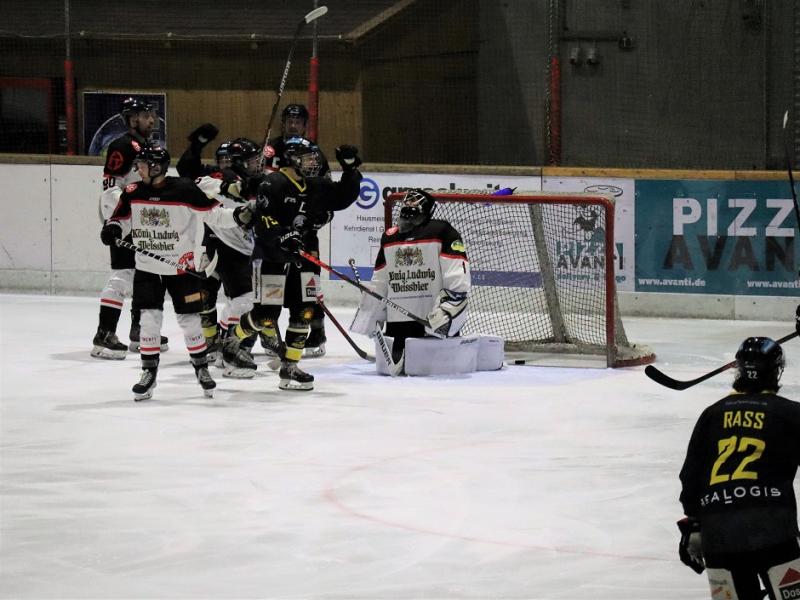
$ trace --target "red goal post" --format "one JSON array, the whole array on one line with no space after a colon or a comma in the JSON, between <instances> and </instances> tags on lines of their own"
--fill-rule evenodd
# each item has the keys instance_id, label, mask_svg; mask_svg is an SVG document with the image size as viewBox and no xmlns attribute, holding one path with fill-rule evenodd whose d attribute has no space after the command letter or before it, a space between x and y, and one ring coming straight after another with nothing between
<instances>
[{"instance_id":1,"label":"red goal post","mask_svg":"<svg viewBox=\"0 0 800 600\"><path fill-rule=\"evenodd\" d=\"M437 201L433 218L447 220L461 235L466 246L473 284L469 297L469 318L463 330L464 335L477 333L504 337L507 360L518 364L535 363L547 355L557 364L567 355L604 358L608 367L643 365L654 361L655 355L648 347L629 343L620 317L616 293L614 227L614 198L603 194L542 192L520 192L506 197L486 194L429 191ZM399 210L395 204L404 197L404 193L392 193L385 202L385 225L388 229L396 221Z\"/></svg>"}]
</instances>

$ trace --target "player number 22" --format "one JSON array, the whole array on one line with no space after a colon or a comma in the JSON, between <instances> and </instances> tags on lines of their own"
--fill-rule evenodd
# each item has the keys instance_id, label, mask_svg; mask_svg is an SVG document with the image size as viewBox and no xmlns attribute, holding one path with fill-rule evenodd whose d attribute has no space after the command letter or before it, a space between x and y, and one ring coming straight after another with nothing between
<instances>
[{"instance_id":1,"label":"player number 22","mask_svg":"<svg viewBox=\"0 0 800 600\"><path fill-rule=\"evenodd\" d=\"M765 441L756 438L731 436L718 441L719 456L715 462L711 472L710 485L726 482L730 480L744 479L757 480L758 476L757 472L745 470L748 465L758 460L762 455L765 448ZM749 450L753 449L741 459L737 468L730 475L719 472L727 459L731 457L734 452L743 453Z\"/></svg>"}]
</instances>

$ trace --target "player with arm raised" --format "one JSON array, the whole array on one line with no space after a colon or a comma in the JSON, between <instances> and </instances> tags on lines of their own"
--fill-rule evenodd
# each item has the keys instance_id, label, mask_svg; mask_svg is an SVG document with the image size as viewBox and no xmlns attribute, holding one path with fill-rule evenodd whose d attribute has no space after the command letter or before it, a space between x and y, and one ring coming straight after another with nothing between
<instances>
[{"instance_id":1,"label":"player with arm raised","mask_svg":"<svg viewBox=\"0 0 800 600\"><path fill-rule=\"evenodd\" d=\"M781 590L797 592L800 569L800 546L798 542L797 508L793 484L800 461L800 405L777 394L785 360L781 346L769 338L754 337L744 340L736 354L737 368L732 393L704 410L693 429L680 477L682 488L680 498L686 517L677 522L682 535L678 552L682 562L699 573L707 569L713 598L762 599L761 583L767 588L770 598L789 598Z\"/></svg>"},{"instance_id":2,"label":"player with arm raised","mask_svg":"<svg viewBox=\"0 0 800 600\"><path fill-rule=\"evenodd\" d=\"M217 201L209 198L189 179L166 176L171 158L165 148L145 145L135 159L142 181L127 185L114 211L102 229L101 236L102 242L110 246L130 234L136 247L156 254L190 271L201 259L198 253L203 221L213 226L235 228L248 223L254 214L245 205L232 210L221 207ZM135 256L136 266L133 281L133 305L142 312L140 353L142 365L141 379L132 389L136 401L150 398L155 387L160 356L159 338L162 324L165 293L169 292L198 381L207 396L212 396L215 383L207 371L206 345L201 326L201 281L174 266L137 252Z\"/></svg>"},{"instance_id":3,"label":"player with arm raised","mask_svg":"<svg viewBox=\"0 0 800 600\"><path fill-rule=\"evenodd\" d=\"M233 352L238 341L265 330L273 332L283 306L289 309L289 325L285 334L285 344L281 351L280 388L288 390L313 390L313 376L301 370L297 364L302 356L316 299L319 276L313 265L298 256L298 252L316 235L316 231L330 221L334 212L348 207L357 199L360 188L361 174L355 166L345 169L338 183L318 175L324 159L318 147L307 139L289 138L285 148L285 157L290 166L265 176L258 188L254 224L255 242L254 257L256 303L252 311L242 317L233 335L224 343Z\"/></svg>"},{"instance_id":4,"label":"player with arm raised","mask_svg":"<svg viewBox=\"0 0 800 600\"><path fill-rule=\"evenodd\" d=\"M101 223L109 218L116 207L123 190L128 184L141 179L134 166L134 160L139 151L147 144L158 118L152 106L144 99L129 97L123 101L120 114L128 127L128 131L111 142L107 150L103 173L102 190L99 205ZM124 299L131 296L135 261L133 251L113 245L110 249L110 264L112 271L109 279L101 293L98 328L94 337L91 355L96 358L115 359L124 359L129 348L119 341L116 331ZM131 309L130 350L138 350L140 312L135 309ZM167 338L163 337L161 341L162 352L167 350Z\"/></svg>"},{"instance_id":5,"label":"player with arm raised","mask_svg":"<svg viewBox=\"0 0 800 600\"><path fill-rule=\"evenodd\" d=\"M285 158L286 141L294 137L305 137L309 116L307 108L301 104L288 104L281 113L281 134L271 139L265 151L266 164L269 171L275 171L290 166ZM314 313L310 325L310 331L304 351L304 357L311 358L324 356L326 339L324 323L325 316L322 308L319 304L315 304L313 309ZM307 237L306 251L319 256L319 241L316 235ZM322 154L323 161L318 175L330 177L330 167ZM272 341L262 336L262 344L268 352ZM320 274L319 267L314 266L314 272ZM357 168L360 164L360 160L352 168Z\"/></svg>"}]
</instances>

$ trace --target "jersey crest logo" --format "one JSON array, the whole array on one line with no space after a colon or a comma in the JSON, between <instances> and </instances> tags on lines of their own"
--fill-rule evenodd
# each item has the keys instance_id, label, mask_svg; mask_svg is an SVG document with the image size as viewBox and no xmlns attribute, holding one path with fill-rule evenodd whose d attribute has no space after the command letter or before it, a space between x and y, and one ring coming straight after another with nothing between
<instances>
[{"instance_id":1,"label":"jersey crest logo","mask_svg":"<svg viewBox=\"0 0 800 600\"><path fill-rule=\"evenodd\" d=\"M399 267L402 266L419 266L423 265L423 252L421 248L417 247L411 247L405 246L397 249L395 253L395 266Z\"/></svg>"},{"instance_id":2,"label":"jersey crest logo","mask_svg":"<svg viewBox=\"0 0 800 600\"><path fill-rule=\"evenodd\" d=\"M134 192L137 188L138 187L138 183L130 183L132 184L128 184L125 188L125 192L130 193Z\"/></svg>"},{"instance_id":3,"label":"jersey crest logo","mask_svg":"<svg viewBox=\"0 0 800 600\"><path fill-rule=\"evenodd\" d=\"M390 236L396 234L398 231L398 227L396 226L394 226L390 228L385 232L387 236Z\"/></svg>"},{"instance_id":4,"label":"jersey crest logo","mask_svg":"<svg viewBox=\"0 0 800 600\"><path fill-rule=\"evenodd\" d=\"M164 208L142 208L140 212L140 221L143 226L157 227L161 226L166 227L170 227L170 217L168 211Z\"/></svg>"},{"instance_id":5,"label":"jersey crest logo","mask_svg":"<svg viewBox=\"0 0 800 600\"><path fill-rule=\"evenodd\" d=\"M133 140L132 142L132 146L133 148L137 153L141 151L141 147L139 143L137 141Z\"/></svg>"},{"instance_id":6,"label":"jersey crest logo","mask_svg":"<svg viewBox=\"0 0 800 600\"><path fill-rule=\"evenodd\" d=\"M462 240L456 240L451 243L451 249L454 251L464 253L465 251L465 246Z\"/></svg>"},{"instance_id":7,"label":"jersey crest logo","mask_svg":"<svg viewBox=\"0 0 800 600\"><path fill-rule=\"evenodd\" d=\"M113 173L120 171L124 163L124 158L120 151L115 150L108 156L107 161L107 170Z\"/></svg>"},{"instance_id":8,"label":"jersey crest logo","mask_svg":"<svg viewBox=\"0 0 800 600\"><path fill-rule=\"evenodd\" d=\"M193 251L185 252L177 261L178 266L177 270L178 274L182 274L189 270L194 270Z\"/></svg>"}]
</instances>

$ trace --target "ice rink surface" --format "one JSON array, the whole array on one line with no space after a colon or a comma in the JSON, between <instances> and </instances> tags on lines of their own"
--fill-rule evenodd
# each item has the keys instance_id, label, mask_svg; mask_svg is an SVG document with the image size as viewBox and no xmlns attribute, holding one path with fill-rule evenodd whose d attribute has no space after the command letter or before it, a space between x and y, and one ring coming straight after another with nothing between
<instances>
[{"instance_id":1,"label":"ice rink surface","mask_svg":"<svg viewBox=\"0 0 800 600\"><path fill-rule=\"evenodd\" d=\"M681 393L662 388L645 377L642 367L613 370L512 366L502 371L455 377L389 379L375 374L372 365L360 359L329 323L328 356L301 363L317 380L312 392L282 392L261 354L255 380L229 380L212 368L218 386L214 399L204 398L195 378L171 307L164 314L170 349L163 357L154 399L134 404L130 390L140 371L137 354L122 361L101 361L88 356L99 307L95 298L1 294L0 299L0 598L333 598L338 599L477 598L682 600L708 598L707 581L679 563L677 556L678 474L692 426L703 408L729 391L730 371ZM788 314L783 322L625 319L629 337L656 350L658 367L675 377L689 380L731 360L740 341L751 334L779 337L793 331ZM787 343L783 395L800 400L800 342ZM353 309L331 306L336 317L348 324ZM126 342L129 318L126 305L118 332ZM373 352L366 337L354 336L360 346Z\"/></svg>"}]
</instances>

